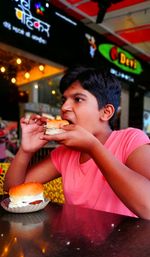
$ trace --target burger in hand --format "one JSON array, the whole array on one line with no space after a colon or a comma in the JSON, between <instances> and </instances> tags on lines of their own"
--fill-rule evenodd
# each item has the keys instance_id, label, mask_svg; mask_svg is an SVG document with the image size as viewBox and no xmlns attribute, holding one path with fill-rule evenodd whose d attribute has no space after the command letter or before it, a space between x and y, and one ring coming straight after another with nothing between
<instances>
[{"instance_id":1,"label":"burger in hand","mask_svg":"<svg viewBox=\"0 0 150 257\"><path fill-rule=\"evenodd\" d=\"M45 132L46 135L51 135L63 133L65 130L64 130L60 127L63 125L69 125L69 122L66 120L47 120Z\"/></svg>"},{"instance_id":2,"label":"burger in hand","mask_svg":"<svg viewBox=\"0 0 150 257\"><path fill-rule=\"evenodd\" d=\"M40 183L32 182L28 182L30 183L24 183L14 187L10 188L9 193L9 206L10 208L27 206L27 205L32 204L38 204L44 201L44 192L43 194L44 189L42 184Z\"/></svg>"}]
</instances>

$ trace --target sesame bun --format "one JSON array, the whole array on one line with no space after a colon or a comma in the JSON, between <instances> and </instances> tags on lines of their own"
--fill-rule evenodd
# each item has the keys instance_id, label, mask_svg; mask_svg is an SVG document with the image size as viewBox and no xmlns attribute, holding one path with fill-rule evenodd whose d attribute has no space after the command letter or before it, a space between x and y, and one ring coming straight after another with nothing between
<instances>
[{"instance_id":1,"label":"sesame bun","mask_svg":"<svg viewBox=\"0 0 150 257\"><path fill-rule=\"evenodd\" d=\"M10 202L9 207L19 207L28 205L30 203L38 203L38 201L44 201L43 189L43 185L39 183L34 182L30 182L28 183L20 184L20 185L10 188L9 192L9 196Z\"/></svg>"},{"instance_id":2,"label":"sesame bun","mask_svg":"<svg viewBox=\"0 0 150 257\"><path fill-rule=\"evenodd\" d=\"M59 127L62 125L67 125L70 123L66 120L47 120L46 127L46 129L45 134L49 135L58 134L63 132L66 131L61 128Z\"/></svg>"}]
</instances>

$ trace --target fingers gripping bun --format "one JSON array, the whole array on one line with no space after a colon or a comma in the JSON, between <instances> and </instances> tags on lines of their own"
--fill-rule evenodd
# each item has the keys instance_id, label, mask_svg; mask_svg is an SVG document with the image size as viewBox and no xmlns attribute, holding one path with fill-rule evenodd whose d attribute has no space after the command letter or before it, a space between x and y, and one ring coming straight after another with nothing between
<instances>
[{"instance_id":1,"label":"fingers gripping bun","mask_svg":"<svg viewBox=\"0 0 150 257\"><path fill-rule=\"evenodd\" d=\"M47 120L46 129L45 134L49 135L58 134L63 132L65 131L61 128L59 127L62 125L67 125L70 123L66 120Z\"/></svg>"},{"instance_id":2,"label":"fingers gripping bun","mask_svg":"<svg viewBox=\"0 0 150 257\"><path fill-rule=\"evenodd\" d=\"M27 183L21 184L20 185L10 188L9 193L10 204L8 205L11 207L19 207L27 205L30 203L35 202L35 203L39 201L44 201L43 189L43 185L39 183L31 182Z\"/></svg>"}]
</instances>

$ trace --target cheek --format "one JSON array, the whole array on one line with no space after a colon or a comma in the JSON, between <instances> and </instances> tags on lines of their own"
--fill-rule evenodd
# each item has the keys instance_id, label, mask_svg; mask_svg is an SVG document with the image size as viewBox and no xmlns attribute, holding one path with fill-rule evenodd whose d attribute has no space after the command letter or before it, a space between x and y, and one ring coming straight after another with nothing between
<instances>
[{"instance_id":1,"label":"cheek","mask_svg":"<svg viewBox=\"0 0 150 257\"><path fill-rule=\"evenodd\" d=\"M92 134L95 134L95 131L97 131L98 123L94 121L93 123L93 120L90 120L86 121L88 120L84 121L84 123L80 124L82 128L83 128Z\"/></svg>"},{"instance_id":2,"label":"cheek","mask_svg":"<svg viewBox=\"0 0 150 257\"><path fill-rule=\"evenodd\" d=\"M80 112L80 116L78 116L78 125L79 125L88 130L89 131L93 132L95 128L96 128L99 123L99 112L94 110L95 111L88 111L87 113L86 109L83 115L82 116Z\"/></svg>"}]
</instances>

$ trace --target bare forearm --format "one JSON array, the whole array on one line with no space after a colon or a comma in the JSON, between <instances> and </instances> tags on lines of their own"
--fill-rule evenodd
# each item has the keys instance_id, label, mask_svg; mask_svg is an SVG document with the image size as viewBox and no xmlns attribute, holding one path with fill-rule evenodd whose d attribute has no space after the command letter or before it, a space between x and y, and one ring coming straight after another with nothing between
<instances>
[{"instance_id":1,"label":"bare forearm","mask_svg":"<svg viewBox=\"0 0 150 257\"><path fill-rule=\"evenodd\" d=\"M27 153L23 151L21 147L20 148L17 153L8 170L5 177L4 186L4 190L7 191L8 191L10 187L11 187L24 182L25 180L26 175L28 166L29 163L33 154L31 153Z\"/></svg>"}]
</instances>

